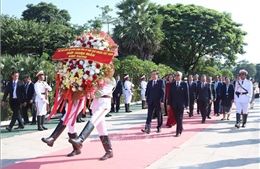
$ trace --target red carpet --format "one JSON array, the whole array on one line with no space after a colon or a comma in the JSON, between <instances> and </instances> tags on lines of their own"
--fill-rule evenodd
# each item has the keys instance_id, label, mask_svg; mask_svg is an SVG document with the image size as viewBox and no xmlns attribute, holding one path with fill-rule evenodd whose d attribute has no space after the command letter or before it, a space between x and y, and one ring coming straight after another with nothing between
<instances>
[{"instance_id":1,"label":"red carpet","mask_svg":"<svg viewBox=\"0 0 260 169\"><path fill-rule=\"evenodd\" d=\"M173 137L175 134L175 126L172 128L162 128L162 132L158 134L156 132L156 120L154 120L152 126L153 126L151 134L144 134L140 131L143 126L138 126L116 133L110 135L111 137L114 153L114 158L104 161L97 161L104 153L103 147L99 139L94 140L90 142L85 142L80 155L72 157L66 157L64 156L72 150L69 148L53 153L32 159L3 168L6 169L79 169L83 168L100 169L143 169L159 159L172 150L178 147L193 136L207 127L215 121L218 117L212 117L212 119L206 121L206 124L201 124L201 119L200 115L196 115L192 118L187 117L185 113L184 122L184 130L181 136L177 138ZM165 118L163 122L167 122ZM39 137L39 144L41 144Z\"/></svg>"}]
</instances>

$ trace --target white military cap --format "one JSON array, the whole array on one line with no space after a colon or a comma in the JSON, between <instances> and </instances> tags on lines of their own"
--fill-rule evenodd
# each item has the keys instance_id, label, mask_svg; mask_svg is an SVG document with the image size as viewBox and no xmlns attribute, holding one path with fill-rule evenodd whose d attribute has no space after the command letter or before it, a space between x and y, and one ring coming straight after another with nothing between
<instances>
[{"instance_id":1,"label":"white military cap","mask_svg":"<svg viewBox=\"0 0 260 169\"><path fill-rule=\"evenodd\" d=\"M145 75L144 75L139 78L141 79L145 78Z\"/></svg>"},{"instance_id":2,"label":"white military cap","mask_svg":"<svg viewBox=\"0 0 260 169\"><path fill-rule=\"evenodd\" d=\"M248 73L245 69L241 69L239 72L239 74L244 73L247 75Z\"/></svg>"},{"instance_id":3,"label":"white military cap","mask_svg":"<svg viewBox=\"0 0 260 169\"><path fill-rule=\"evenodd\" d=\"M40 71L36 74L36 78L37 77L41 75L44 75L44 73L42 69L41 71Z\"/></svg>"},{"instance_id":4,"label":"white military cap","mask_svg":"<svg viewBox=\"0 0 260 169\"><path fill-rule=\"evenodd\" d=\"M124 79L128 78L130 76L127 74L125 74Z\"/></svg>"}]
</instances>

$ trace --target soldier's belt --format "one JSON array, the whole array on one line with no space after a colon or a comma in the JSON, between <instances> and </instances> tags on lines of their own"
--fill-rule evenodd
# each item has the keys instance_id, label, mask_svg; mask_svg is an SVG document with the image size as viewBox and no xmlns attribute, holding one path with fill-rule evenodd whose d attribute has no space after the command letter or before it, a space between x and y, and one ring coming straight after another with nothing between
<instances>
[{"instance_id":1,"label":"soldier's belt","mask_svg":"<svg viewBox=\"0 0 260 169\"><path fill-rule=\"evenodd\" d=\"M236 92L234 93L238 96L236 97L239 97L239 95L245 95L249 93L247 92Z\"/></svg>"}]
</instances>

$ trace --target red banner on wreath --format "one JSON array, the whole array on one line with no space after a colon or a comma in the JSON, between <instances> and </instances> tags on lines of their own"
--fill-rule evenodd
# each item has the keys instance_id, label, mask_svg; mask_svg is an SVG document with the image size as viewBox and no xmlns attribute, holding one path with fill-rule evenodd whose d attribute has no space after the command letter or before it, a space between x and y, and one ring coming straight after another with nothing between
<instances>
[{"instance_id":1,"label":"red banner on wreath","mask_svg":"<svg viewBox=\"0 0 260 169\"><path fill-rule=\"evenodd\" d=\"M109 64L113 58L114 56L114 52L110 51L107 51L90 48L58 48L55 53L52 59L53 60L73 59L78 59L89 60L106 64Z\"/></svg>"}]
</instances>

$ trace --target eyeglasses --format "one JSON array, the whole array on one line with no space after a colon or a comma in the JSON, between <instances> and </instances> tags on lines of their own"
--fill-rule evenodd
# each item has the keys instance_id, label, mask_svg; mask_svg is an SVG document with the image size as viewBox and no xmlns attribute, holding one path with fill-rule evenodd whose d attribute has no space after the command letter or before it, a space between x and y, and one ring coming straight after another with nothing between
<instances>
[{"instance_id":1,"label":"eyeglasses","mask_svg":"<svg viewBox=\"0 0 260 169\"><path fill-rule=\"evenodd\" d=\"M178 74L174 75L177 76L181 76Z\"/></svg>"}]
</instances>

